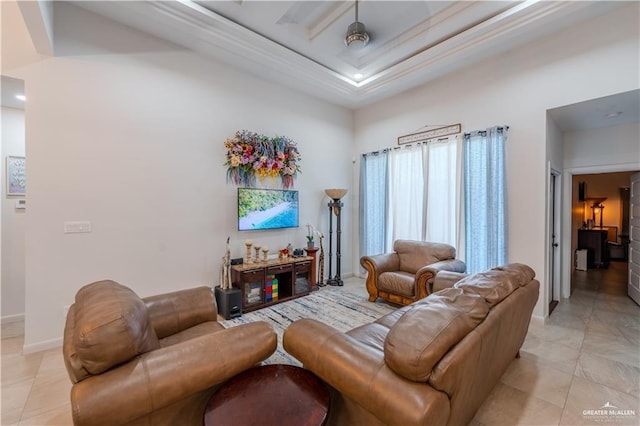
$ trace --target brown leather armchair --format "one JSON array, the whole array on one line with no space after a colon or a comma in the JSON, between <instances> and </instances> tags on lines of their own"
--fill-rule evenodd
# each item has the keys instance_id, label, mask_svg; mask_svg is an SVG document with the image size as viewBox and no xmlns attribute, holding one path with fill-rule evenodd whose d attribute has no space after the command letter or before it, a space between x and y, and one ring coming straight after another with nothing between
<instances>
[{"instance_id":1,"label":"brown leather armchair","mask_svg":"<svg viewBox=\"0 0 640 426\"><path fill-rule=\"evenodd\" d=\"M276 350L277 335L267 323L257 322L226 329L217 322L217 307L211 287L200 287L141 299L132 290L113 281L100 281L81 288L69 310L64 331L63 354L66 367L72 383L71 402L74 425L201 425L205 406L211 395L220 384L237 374L260 363Z\"/></svg>"},{"instance_id":2,"label":"brown leather armchair","mask_svg":"<svg viewBox=\"0 0 640 426\"><path fill-rule=\"evenodd\" d=\"M455 258L456 254L455 248L447 244L405 240L396 240L393 246L395 252L371 256L363 256L360 260L361 265L367 270L366 288L369 294L369 301L373 302L379 297L398 304L407 305L425 297L433 292L433 279L439 271L465 272L466 266L464 262Z\"/></svg>"}]
</instances>

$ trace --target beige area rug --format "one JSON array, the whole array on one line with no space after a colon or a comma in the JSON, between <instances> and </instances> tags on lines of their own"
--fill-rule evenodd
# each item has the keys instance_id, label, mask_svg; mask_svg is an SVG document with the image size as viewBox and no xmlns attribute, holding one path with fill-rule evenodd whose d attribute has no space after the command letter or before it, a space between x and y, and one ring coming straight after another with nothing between
<instances>
[{"instance_id":1,"label":"beige area rug","mask_svg":"<svg viewBox=\"0 0 640 426\"><path fill-rule=\"evenodd\" d=\"M309 295L278 304L242 315L242 317L220 322L227 328L238 325L262 320L268 322L274 329L278 336L278 347L275 353L265 361L265 364L279 364L302 365L284 350L282 344L282 337L285 330L293 321L303 318L312 318L329 325L343 332L372 321L393 311L398 308L383 302L370 303L366 297L347 291L343 288L337 287L330 287L314 292Z\"/></svg>"}]
</instances>

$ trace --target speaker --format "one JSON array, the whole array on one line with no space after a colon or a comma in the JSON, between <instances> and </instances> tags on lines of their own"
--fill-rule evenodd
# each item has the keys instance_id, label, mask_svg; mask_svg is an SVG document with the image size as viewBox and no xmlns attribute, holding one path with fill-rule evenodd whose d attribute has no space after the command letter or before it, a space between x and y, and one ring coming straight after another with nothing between
<instances>
[{"instance_id":1,"label":"speaker","mask_svg":"<svg viewBox=\"0 0 640 426\"><path fill-rule=\"evenodd\" d=\"M227 320L239 317L242 315L242 293L240 289L234 288L224 290L219 287L215 287L215 296L218 310L218 314L223 316Z\"/></svg>"},{"instance_id":2,"label":"speaker","mask_svg":"<svg viewBox=\"0 0 640 426\"><path fill-rule=\"evenodd\" d=\"M230 265L238 265L243 264L243 258L233 258L235 259L231 259L230 263L232 264Z\"/></svg>"}]
</instances>

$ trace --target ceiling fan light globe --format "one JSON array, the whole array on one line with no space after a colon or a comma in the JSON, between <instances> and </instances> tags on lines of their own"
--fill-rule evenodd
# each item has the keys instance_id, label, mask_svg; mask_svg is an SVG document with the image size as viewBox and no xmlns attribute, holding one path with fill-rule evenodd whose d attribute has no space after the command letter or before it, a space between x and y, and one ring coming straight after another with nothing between
<instances>
[{"instance_id":1,"label":"ceiling fan light globe","mask_svg":"<svg viewBox=\"0 0 640 426\"><path fill-rule=\"evenodd\" d=\"M357 21L349 25L346 38L345 39L345 45L351 47L363 47L367 45L369 41L369 36L366 32L365 25Z\"/></svg>"}]
</instances>

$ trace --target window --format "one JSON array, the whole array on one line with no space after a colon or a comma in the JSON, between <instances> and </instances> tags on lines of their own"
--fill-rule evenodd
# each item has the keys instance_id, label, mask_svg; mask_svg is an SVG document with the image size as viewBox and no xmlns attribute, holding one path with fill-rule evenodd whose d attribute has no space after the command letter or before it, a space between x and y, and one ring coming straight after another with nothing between
<instances>
[{"instance_id":1,"label":"window","mask_svg":"<svg viewBox=\"0 0 640 426\"><path fill-rule=\"evenodd\" d=\"M465 134L462 143L456 136L362 155L360 181L360 256L369 255L392 251L393 242L398 239L410 239L445 243L458 248L458 256L466 260L468 273L474 273L504 264L507 260L506 200L505 179L505 145L508 128L504 126Z\"/></svg>"}]
</instances>

